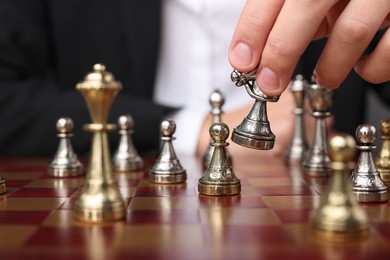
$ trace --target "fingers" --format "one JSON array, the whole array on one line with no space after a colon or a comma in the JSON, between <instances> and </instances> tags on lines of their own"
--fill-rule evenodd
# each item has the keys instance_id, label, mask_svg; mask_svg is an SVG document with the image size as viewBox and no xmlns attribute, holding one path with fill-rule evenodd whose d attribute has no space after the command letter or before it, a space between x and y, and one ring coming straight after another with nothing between
<instances>
[{"instance_id":1,"label":"fingers","mask_svg":"<svg viewBox=\"0 0 390 260\"><path fill-rule=\"evenodd\" d=\"M376 84L385 82L390 80L390 31L388 28L385 34L384 34L373 52L369 55L360 60L360 61L355 67L355 71L365 80Z\"/></svg>"},{"instance_id":2,"label":"fingers","mask_svg":"<svg viewBox=\"0 0 390 260\"><path fill-rule=\"evenodd\" d=\"M229 51L229 60L232 66L237 70L241 72L247 72L254 69L259 63L262 51L269 33L284 2L284 0L265 0L261 1L255 0L248 0L243 10L232 39Z\"/></svg>"},{"instance_id":3,"label":"fingers","mask_svg":"<svg viewBox=\"0 0 390 260\"><path fill-rule=\"evenodd\" d=\"M371 1L361 0L355 0L350 2L341 14L334 25L326 45L320 57L314 73L318 84L326 88L332 89L337 88L346 77L350 71L358 61L362 54L389 13L390 9L390 1L386 0L377 0L373 5ZM373 63L378 61L382 58L379 55L389 56L388 52L390 52L389 43L384 42L377 48L377 52L362 62L357 70L369 77L373 77L373 71L368 66L374 65ZM386 61L382 61L382 65L385 65ZM386 77L382 74L381 78ZM387 58L387 63L390 61Z\"/></svg>"}]
</instances>

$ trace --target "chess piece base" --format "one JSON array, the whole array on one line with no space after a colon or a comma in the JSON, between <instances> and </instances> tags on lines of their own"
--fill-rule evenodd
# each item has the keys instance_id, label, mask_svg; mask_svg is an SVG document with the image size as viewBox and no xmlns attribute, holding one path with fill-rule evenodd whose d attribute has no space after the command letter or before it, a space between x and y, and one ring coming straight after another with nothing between
<instances>
[{"instance_id":1,"label":"chess piece base","mask_svg":"<svg viewBox=\"0 0 390 260\"><path fill-rule=\"evenodd\" d=\"M319 229L312 229L311 232L312 237L317 240L330 242L345 243L349 243L362 241L367 239L368 237L368 228L364 228L364 229L355 230L351 231L335 231Z\"/></svg>"},{"instance_id":2,"label":"chess piece base","mask_svg":"<svg viewBox=\"0 0 390 260\"><path fill-rule=\"evenodd\" d=\"M114 163L113 166L114 171L119 172L130 172L142 170L144 165L142 160L135 160L137 161L130 162L126 161L122 162Z\"/></svg>"},{"instance_id":3,"label":"chess piece base","mask_svg":"<svg viewBox=\"0 0 390 260\"><path fill-rule=\"evenodd\" d=\"M154 183L165 184L169 184L182 183L186 181L186 171L182 171L184 172L174 173L176 174L171 174L164 172L150 172L149 175L149 181Z\"/></svg>"},{"instance_id":4,"label":"chess piece base","mask_svg":"<svg viewBox=\"0 0 390 260\"><path fill-rule=\"evenodd\" d=\"M74 167L60 166L49 166L48 173L49 176L56 177L72 177L79 176L84 174L84 169L82 165Z\"/></svg>"},{"instance_id":5,"label":"chess piece base","mask_svg":"<svg viewBox=\"0 0 390 260\"><path fill-rule=\"evenodd\" d=\"M273 148L275 140L273 139L265 139L267 138L262 139L252 136L246 136L237 132L234 128L232 135L231 140L236 143L242 146L249 148L261 150L269 150Z\"/></svg>"},{"instance_id":6,"label":"chess piece base","mask_svg":"<svg viewBox=\"0 0 390 260\"><path fill-rule=\"evenodd\" d=\"M354 193L356 196L358 202L387 202L389 198L387 189L385 190L373 192L370 192L354 191Z\"/></svg>"},{"instance_id":7,"label":"chess piece base","mask_svg":"<svg viewBox=\"0 0 390 260\"><path fill-rule=\"evenodd\" d=\"M6 188L5 180L1 178L0 179L0 194L2 194L6 193L7 189Z\"/></svg>"},{"instance_id":8,"label":"chess piece base","mask_svg":"<svg viewBox=\"0 0 390 260\"><path fill-rule=\"evenodd\" d=\"M325 177L330 175L331 171L331 169L329 168L317 168L309 167L303 166L304 174L310 177Z\"/></svg>"},{"instance_id":9,"label":"chess piece base","mask_svg":"<svg viewBox=\"0 0 390 260\"><path fill-rule=\"evenodd\" d=\"M240 194L241 190L240 180L239 182L228 184L206 183L199 180L198 185L198 191L200 194L213 196L234 195Z\"/></svg>"},{"instance_id":10,"label":"chess piece base","mask_svg":"<svg viewBox=\"0 0 390 260\"><path fill-rule=\"evenodd\" d=\"M83 222L90 223L101 223L112 222L120 220L125 218L126 214L125 210L124 208L120 206L115 209L108 211L106 209L98 208L83 208L75 207L73 211L74 218Z\"/></svg>"},{"instance_id":11,"label":"chess piece base","mask_svg":"<svg viewBox=\"0 0 390 260\"><path fill-rule=\"evenodd\" d=\"M379 173L381 178L383 181L383 182L390 183L390 170L382 170L378 168Z\"/></svg>"}]
</instances>

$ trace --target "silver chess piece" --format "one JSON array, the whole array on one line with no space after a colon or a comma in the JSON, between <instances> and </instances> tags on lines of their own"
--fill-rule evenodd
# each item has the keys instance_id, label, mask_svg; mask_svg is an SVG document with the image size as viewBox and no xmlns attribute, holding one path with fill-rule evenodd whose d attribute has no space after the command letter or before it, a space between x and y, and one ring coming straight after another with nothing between
<instances>
[{"instance_id":1,"label":"silver chess piece","mask_svg":"<svg viewBox=\"0 0 390 260\"><path fill-rule=\"evenodd\" d=\"M227 125L223 123L214 123L209 130L212 141L211 145L214 147L212 158L203 176L199 179L198 184L198 191L200 194L217 196L220 195L235 195L241 193L241 187L240 180L236 177L228 160L225 147L229 145L226 141L229 135L229 129Z\"/></svg>"},{"instance_id":2,"label":"silver chess piece","mask_svg":"<svg viewBox=\"0 0 390 260\"><path fill-rule=\"evenodd\" d=\"M74 124L72 119L68 117L64 117L57 120L56 127L58 132L57 136L59 137L59 145L56 153L53 159L48 168L48 175L55 177L69 177L82 175L84 172L84 168L73 149L70 139L73 137L73 132Z\"/></svg>"},{"instance_id":3,"label":"silver chess piece","mask_svg":"<svg viewBox=\"0 0 390 260\"><path fill-rule=\"evenodd\" d=\"M113 167L115 171L137 171L142 169L144 164L142 158L139 156L137 151L134 146L133 141L131 136L133 132L134 124L133 118L129 115L123 115L118 118L118 125L120 137L118 148L114 154L112 161L113 161Z\"/></svg>"},{"instance_id":4,"label":"silver chess piece","mask_svg":"<svg viewBox=\"0 0 390 260\"><path fill-rule=\"evenodd\" d=\"M0 178L0 195L6 193L7 189L6 190L6 185L5 181L1 176Z\"/></svg>"},{"instance_id":5,"label":"silver chess piece","mask_svg":"<svg viewBox=\"0 0 390 260\"><path fill-rule=\"evenodd\" d=\"M288 149L286 154L285 159L288 164L300 164L304 159L304 157L308 149L308 145L306 140L304 122L304 114L305 112L304 107L305 93L305 89L308 83L304 79L302 75L297 75L295 79L290 86L290 90L293 95L295 103L295 107L293 111L294 115L294 125L292 138L291 143Z\"/></svg>"},{"instance_id":6,"label":"silver chess piece","mask_svg":"<svg viewBox=\"0 0 390 260\"><path fill-rule=\"evenodd\" d=\"M241 73L235 70L231 74L231 80L239 87L244 85L247 92L251 97L255 99L255 102L250 112L240 125L233 129L232 138L231 136L232 141L242 146L254 149L264 150L268 150L273 148L275 140L275 135L271 132L270 124L268 120L266 102L277 102L280 96L268 96L261 92L255 82L257 69L256 69L249 72Z\"/></svg>"},{"instance_id":7,"label":"silver chess piece","mask_svg":"<svg viewBox=\"0 0 390 260\"><path fill-rule=\"evenodd\" d=\"M382 144L379 154L375 161L378 172L379 172L382 179L385 183L390 183L390 119L383 119L385 120L381 120L380 125Z\"/></svg>"},{"instance_id":8,"label":"silver chess piece","mask_svg":"<svg viewBox=\"0 0 390 260\"><path fill-rule=\"evenodd\" d=\"M372 150L376 148L374 144L376 137L376 130L374 126L368 124L364 124L357 127L355 135L358 143L357 148L360 152L358 160L350 179L352 184L353 190L359 202L381 202L388 201L388 188L381 178L373 160L372 154Z\"/></svg>"},{"instance_id":9,"label":"silver chess piece","mask_svg":"<svg viewBox=\"0 0 390 260\"><path fill-rule=\"evenodd\" d=\"M165 120L161 122L160 130L162 135L161 139L162 143L161 152L154 165L149 172L149 179L151 182L158 183L166 184L175 183L182 183L186 181L186 171L181 165L179 160L176 155L172 142L176 138L172 136L174 135L176 129L176 125L174 121L170 120Z\"/></svg>"},{"instance_id":10,"label":"silver chess piece","mask_svg":"<svg viewBox=\"0 0 390 260\"><path fill-rule=\"evenodd\" d=\"M212 108L211 112L212 118L212 123L217 123L222 122L222 118L221 117L223 112L222 109L223 104L224 106L225 100L224 96L220 90L214 90L211 94L209 98L209 101ZM212 155L214 150L213 146L209 145L202 158L204 168L207 168L211 160ZM228 151L227 149L226 151L227 157L230 163L232 163L231 156ZM211 144L212 140L210 140Z\"/></svg>"},{"instance_id":11,"label":"silver chess piece","mask_svg":"<svg viewBox=\"0 0 390 260\"><path fill-rule=\"evenodd\" d=\"M330 173L329 162L330 164L330 158L328 152L327 142L328 136L325 120L327 117L331 116L331 108L333 99L334 91L325 89L314 83L307 85L306 91L311 109L312 109L312 113L311 113L315 120L315 126L312 147L308 151L307 155L303 162L304 172L307 175L316 177L317 176L328 176Z\"/></svg>"}]
</instances>

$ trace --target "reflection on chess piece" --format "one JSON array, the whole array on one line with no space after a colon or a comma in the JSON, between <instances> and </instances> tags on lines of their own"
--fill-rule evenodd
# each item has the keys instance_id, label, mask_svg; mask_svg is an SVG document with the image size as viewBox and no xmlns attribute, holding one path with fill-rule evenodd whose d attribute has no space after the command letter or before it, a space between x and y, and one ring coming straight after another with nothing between
<instances>
[{"instance_id":1,"label":"reflection on chess piece","mask_svg":"<svg viewBox=\"0 0 390 260\"><path fill-rule=\"evenodd\" d=\"M312 146L309 150L305 159L303 163L304 169L304 173L307 175L316 177L317 176L326 176L330 174L329 164L330 160L328 152L327 144L327 140L328 136L325 122L325 118L331 116L331 111L332 102L334 91L321 88L318 84L309 84L306 90L308 98L312 111L312 115L315 119L315 125L313 141Z\"/></svg>"},{"instance_id":2,"label":"reflection on chess piece","mask_svg":"<svg viewBox=\"0 0 390 260\"><path fill-rule=\"evenodd\" d=\"M304 80L302 75L297 75L295 79L290 86L290 90L293 95L295 103L294 114L294 126L292 138L291 143L285 157L287 164L301 164L307 151L308 147L305 134L304 119L304 110L305 88L308 83Z\"/></svg>"},{"instance_id":3,"label":"reflection on chess piece","mask_svg":"<svg viewBox=\"0 0 390 260\"><path fill-rule=\"evenodd\" d=\"M364 124L357 127L356 132L356 138L358 143L357 147L360 151L360 154L354 170L351 175L351 179L353 190L359 202L381 202L388 201L388 188L379 175L379 173L376 168L372 156L372 150L376 148L374 144L376 137L376 130L374 126L368 124Z\"/></svg>"},{"instance_id":4,"label":"reflection on chess piece","mask_svg":"<svg viewBox=\"0 0 390 260\"><path fill-rule=\"evenodd\" d=\"M6 185L5 181L1 176L0 178L0 195L6 193Z\"/></svg>"},{"instance_id":5,"label":"reflection on chess piece","mask_svg":"<svg viewBox=\"0 0 390 260\"><path fill-rule=\"evenodd\" d=\"M121 88L120 82L116 81L111 73L107 72L104 65L100 64L96 64L93 71L86 76L83 82L79 82L76 86L76 89L81 92L88 106L92 121L92 123L84 126L85 130L93 133L90 159L86 178L80 194L75 203L74 208L74 214L76 218L83 221L95 223L113 221L119 220L124 218L126 214L126 209L124 201L119 191L116 180L112 174L110 153L108 141L107 132L116 129L115 124L107 124L108 114L114 98Z\"/></svg>"},{"instance_id":6,"label":"reflection on chess piece","mask_svg":"<svg viewBox=\"0 0 390 260\"><path fill-rule=\"evenodd\" d=\"M232 82L235 82L236 86L240 86L244 85L248 94L256 100L250 112L240 125L233 129L232 137L231 138L233 142L248 148L264 150L268 150L273 148L275 140L275 135L272 133L268 119L266 102L277 102L280 96L275 96L271 97L266 95L260 91L255 82L256 78L256 70L245 73L240 73L234 70L231 75Z\"/></svg>"},{"instance_id":7,"label":"reflection on chess piece","mask_svg":"<svg viewBox=\"0 0 390 260\"><path fill-rule=\"evenodd\" d=\"M133 132L134 124L133 118L129 115L124 115L119 117L118 121L118 125L120 137L118 148L114 155L112 160L113 164L114 170L119 171L135 171L143 169L143 161L136 150L133 144L132 138L131 136Z\"/></svg>"},{"instance_id":8,"label":"reflection on chess piece","mask_svg":"<svg viewBox=\"0 0 390 260\"><path fill-rule=\"evenodd\" d=\"M240 181L235 175L229 162L226 155L226 149L225 149L228 144L226 141L229 135L229 129L227 125L223 123L214 123L209 130L212 141L211 145L214 147L212 158L209 165L204 174L198 181L198 193L206 195L234 195L239 194L241 190L241 186Z\"/></svg>"},{"instance_id":9,"label":"reflection on chess piece","mask_svg":"<svg viewBox=\"0 0 390 260\"><path fill-rule=\"evenodd\" d=\"M365 211L358 203L352 191L352 187L348 180L350 172L348 168L348 162L354 159L355 149L355 142L352 136L345 134L332 137L329 141L329 153L333 161L330 165L332 170L332 176L318 208L313 213L310 219L310 224L314 236L319 239L334 242L348 242L361 240L367 237L369 225L369 218Z\"/></svg>"},{"instance_id":10,"label":"reflection on chess piece","mask_svg":"<svg viewBox=\"0 0 390 260\"><path fill-rule=\"evenodd\" d=\"M381 136L382 142L382 146L379 153L378 157L376 159L376 167L383 181L387 183L390 183L390 119L385 119L380 122L380 130L382 134Z\"/></svg>"},{"instance_id":11,"label":"reflection on chess piece","mask_svg":"<svg viewBox=\"0 0 390 260\"><path fill-rule=\"evenodd\" d=\"M73 136L72 131L74 127L73 120L67 117L59 119L56 124L59 140L59 145L55 156L48 168L48 175L56 177L65 177L78 176L84 174L84 168L74 151L71 143L70 138Z\"/></svg>"},{"instance_id":12,"label":"reflection on chess piece","mask_svg":"<svg viewBox=\"0 0 390 260\"><path fill-rule=\"evenodd\" d=\"M222 107L225 101L225 99L222 93L218 90L215 90L211 93L209 101L212 108L211 112L212 118L212 123L215 123L222 122L221 116L223 112ZM210 162L214 148L213 146L209 145L203 156L203 168L207 168ZM228 151L229 150L226 150L227 156L230 163L232 164L232 160L231 156Z\"/></svg>"},{"instance_id":13,"label":"reflection on chess piece","mask_svg":"<svg viewBox=\"0 0 390 260\"><path fill-rule=\"evenodd\" d=\"M172 136L176 130L176 125L174 121L170 120L165 120L161 122L160 130L162 135L161 139L162 143L161 152L154 165L149 172L149 179L151 182L165 184L181 183L186 181L186 171L181 165L179 160L176 155L172 142L176 138Z\"/></svg>"}]
</instances>

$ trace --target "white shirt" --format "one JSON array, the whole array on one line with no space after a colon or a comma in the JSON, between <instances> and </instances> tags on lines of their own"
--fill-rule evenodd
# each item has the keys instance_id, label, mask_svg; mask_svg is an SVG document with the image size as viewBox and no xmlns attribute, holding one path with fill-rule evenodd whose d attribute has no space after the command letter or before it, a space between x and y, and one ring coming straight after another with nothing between
<instances>
[{"instance_id":1,"label":"white shirt","mask_svg":"<svg viewBox=\"0 0 390 260\"><path fill-rule=\"evenodd\" d=\"M240 107L251 101L244 88L238 88L230 81L230 74L233 70L228 60L228 48L236 25L245 0L163 0L163 17L161 47L155 87L154 99L157 103L183 108L170 116L176 123L176 129L174 146L177 153L186 154L194 154L202 122L211 109L209 102L209 96L214 89L219 89L225 95L225 104L222 110L226 112Z\"/></svg>"}]
</instances>

